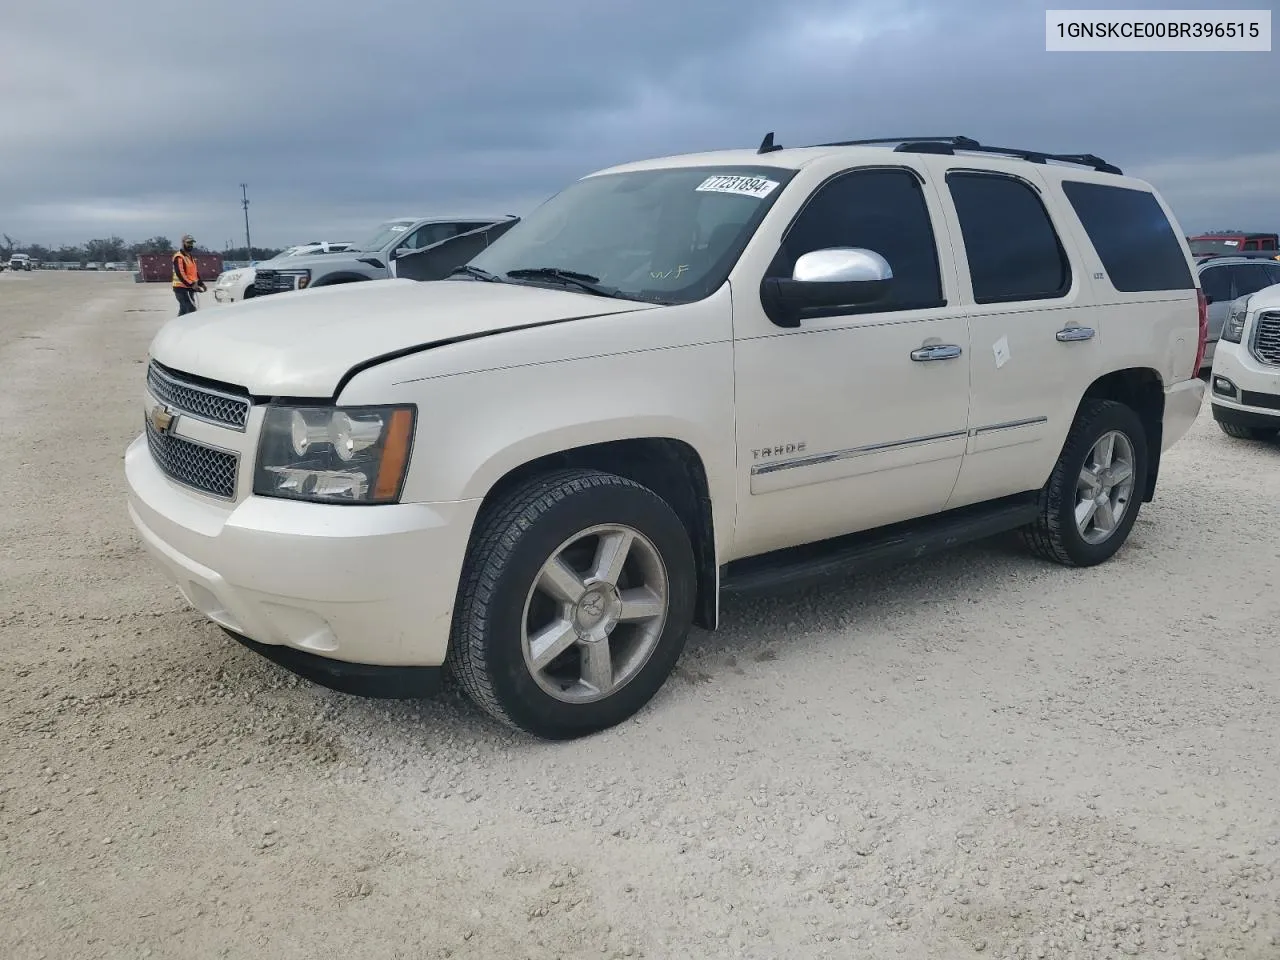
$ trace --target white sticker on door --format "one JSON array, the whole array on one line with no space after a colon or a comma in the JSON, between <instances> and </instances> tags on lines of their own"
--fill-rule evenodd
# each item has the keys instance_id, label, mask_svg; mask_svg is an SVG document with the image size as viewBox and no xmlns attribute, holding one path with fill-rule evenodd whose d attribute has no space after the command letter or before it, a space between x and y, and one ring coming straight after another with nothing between
<instances>
[{"instance_id":1,"label":"white sticker on door","mask_svg":"<svg viewBox=\"0 0 1280 960\"><path fill-rule=\"evenodd\" d=\"M996 367L1000 368L1008 362L1010 358L1010 351L1007 336L1002 336L993 346L993 351L995 359Z\"/></svg>"},{"instance_id":2,"label":"white sticker on door","mask_svg":"<svg viewBox=\"0 0 1280 960\"><path fill-rule=\"evenodd\" d=\"M708 178L694 189L698 192L711 192L728 193L753 197L760 199L766 197L779 186L778 182L766 178L758 177L727 175L716 175Z\"/></svg>"}]
</instances>

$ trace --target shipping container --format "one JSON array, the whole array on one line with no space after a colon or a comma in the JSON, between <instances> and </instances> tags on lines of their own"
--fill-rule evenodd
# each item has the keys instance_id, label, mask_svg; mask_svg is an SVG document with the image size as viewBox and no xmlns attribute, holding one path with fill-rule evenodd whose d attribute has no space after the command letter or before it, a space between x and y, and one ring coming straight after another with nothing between
<instances>
[{"instance_id":1,"label":"shipping container","mask_svg":"<svg viewBox=\"0 0 1280 960\"><path fill-rule=\"evenodd\" d=\"M143 282L170 282L172 278L172 253L164 254L144 254L139 257L138 274ZM197 253L195 257L199 278L206 283L213 283L222 271L222 256L217 254Z\"/></svg>"}]
</instances>

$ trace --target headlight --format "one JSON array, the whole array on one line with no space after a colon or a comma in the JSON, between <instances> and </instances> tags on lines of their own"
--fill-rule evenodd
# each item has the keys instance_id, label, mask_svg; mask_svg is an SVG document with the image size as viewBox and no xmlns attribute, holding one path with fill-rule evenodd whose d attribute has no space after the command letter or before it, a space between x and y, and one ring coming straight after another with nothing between
<instances>
[{"instance_id":1,"label":"headlight","mask_svg":"<svg viewBox=\"0 0 1280 960\"><path fill-rule=\"evenodd\" d=\"M267 408L255 470L254 491L256 495L332 503L372 504L398 501L409 461L416 412L413 406L377 407L313 407L273 405Z\"/></svg>"},{"instance_id":2,"label":"headlight","mask_svg":"<svg viewBox=\"0 0 1280 960\"><path fill-rule=\"evenodd\" d=\"M1240 344L1246 320L1251 295L1247 295L1232 302L1220 336L1223 341Z\"/></svg>"}]
</instances>

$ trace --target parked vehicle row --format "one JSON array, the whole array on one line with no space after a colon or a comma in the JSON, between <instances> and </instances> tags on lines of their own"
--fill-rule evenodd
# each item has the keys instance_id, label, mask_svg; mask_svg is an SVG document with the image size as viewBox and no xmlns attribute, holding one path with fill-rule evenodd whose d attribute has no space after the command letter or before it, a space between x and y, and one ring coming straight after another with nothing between
<instances>
[{"instance_id":1,"label":"parked vehicle row","mask_svg":"<svg viewBox=\"0 0 1280 960\"><path fill-rule=\"evenodd\" d=\"M725 595L787 587L1016 530L1036 556L1073 568L1110 561L1155 493L1163 454L1186 434L1201 409L1210 314L1184 233L1156 189L1096 157L987 147L967 138L860 140L784 149L768 135L758 148L662 158L612 167L577 180L438 281L317 286L333 259L307 264L309 282L229 307L215 323L200 314L169 321L151 344L143 430L125 454L129 512L148 551L192 606L254 650L333 688L374 695L425 696L449 671L492 716L541 738L573 738L617 724L647 704L673 671L692 624L715 630ZM361 248L383 271L415 224L407 219Z\"/></svg>"},{"instance_id":2,"label":"parked vehicle row","mask_svg":"<svg viewBox=\"0 0 1280 960\"><path fill-rule=\"evenodd\" d=\"M514 216L466 218L399 218L379 225L370 237L342 252L290 258L287 263L264 265L257 268L253 295L260 296L334 285L384 279L397 276L420 280L441 279L456 267L468 260L518 221Z\"/></svg>"},{"instance_id":3,"label":"parked vehicle row","mask_svg":"<svg viewBox=\"0 0 1280 960\"><path fill-rule=\"evenodd\" d=\"M267 266L278 261L298 256L334 253L348 250L354 245L348 241L314 241L304 244L296 245L286 248L274 256L258 264L222 271L211 289L216 301L220 303L230 303L253 296L257 265Z\"/></svg>"}]
</instances>

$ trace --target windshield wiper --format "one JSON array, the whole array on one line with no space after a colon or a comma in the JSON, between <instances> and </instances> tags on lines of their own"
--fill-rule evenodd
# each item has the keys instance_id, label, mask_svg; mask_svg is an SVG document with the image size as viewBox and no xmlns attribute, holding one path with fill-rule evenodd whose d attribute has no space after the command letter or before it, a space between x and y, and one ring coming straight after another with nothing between
<instances>
[{"instance_id":1,"label":"windshield wiper","mask_svg":"<svg viewBox=\"0 0 1280 960\"><path fill-rule=\"evenodd\" d=\"M623 298L616 288L608 287L600 284L599 278L585 273L554 267L537 267L535 268L519 268L507 271L506 276L512 278L545 279L558 280L578 287L583 290L596 295L615 298Z\"/></svg>"},{"instance_id":2,"label":"windshield wiper","mask_svg":"<svg viewBox=\"0 0 1280 960\"><path fill-rule=\"evenodd\" d=\"M463 275L469 276L481 280L491 282L503 282L502 278L484 269L467 264L464 264L452 270L448 276Z\"/></svg>"}]
</instances>

